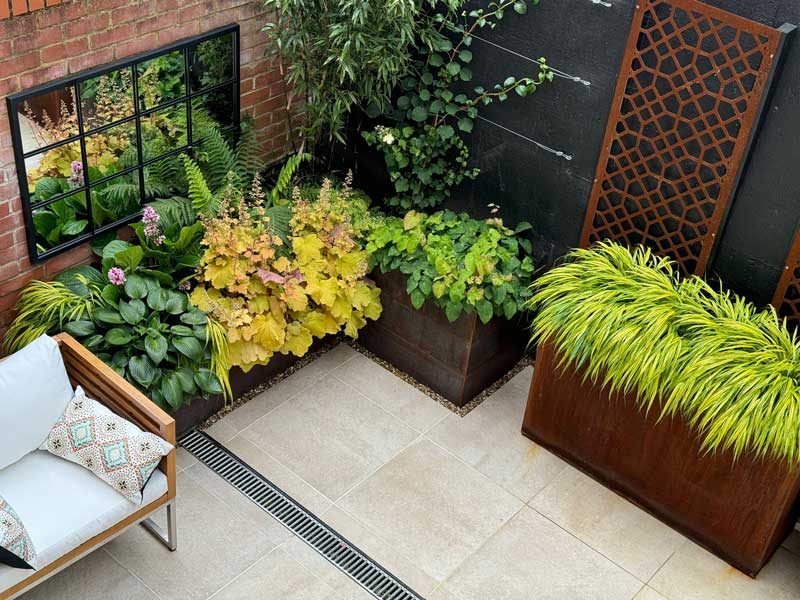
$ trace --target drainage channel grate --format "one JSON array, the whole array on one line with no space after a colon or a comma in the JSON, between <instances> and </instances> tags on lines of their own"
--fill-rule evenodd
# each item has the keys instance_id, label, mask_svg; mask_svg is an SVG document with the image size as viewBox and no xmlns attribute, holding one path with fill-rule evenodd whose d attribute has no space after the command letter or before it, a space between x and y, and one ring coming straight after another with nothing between
<instances>
[{"instance_id":1,"label":"drainage channel grate","mask_svg":"<svg viewBox=\"0 0 800 600\"><path fill-rule=\"evenodd\" d=\"M420 596L279 488L211 437L203 432L193 430L179 438L179 444L203 463L310 546L336 567L354 580L375 597L384 600L424 600Z\"/></svg>"}]
</instances>

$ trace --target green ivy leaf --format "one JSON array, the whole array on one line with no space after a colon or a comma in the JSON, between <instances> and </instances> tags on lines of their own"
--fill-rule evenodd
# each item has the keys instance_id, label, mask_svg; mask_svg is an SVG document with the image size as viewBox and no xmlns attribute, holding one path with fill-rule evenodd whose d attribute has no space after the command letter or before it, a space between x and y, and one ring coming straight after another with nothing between
<instances>
[{"instance_id":1,"label":"green ivy leaf","mask_svg":"<svg viewBox=\"0 0 800 600\"><path fill-rule=\"evenodd\" d=\"M443 125L438 128L438 136L443 140L451 139L454 134L454 130L452 126L448 125Z\"/></svg>"},{"instance_id":2,"label":"green ivy leaf","mask_svg":"<svg viewBox=\"0 0 800 600\"><path fill-rule=\"evenodd\" d=\"M460 130L468 133L473 130L473 123L472 119L466 118L460 118L457 125Z\"/></svg>"},{"instance_id":3,"label":"green ivy leaf","mask_svg":"<svg viewBox=\"0 0 800 600\"><path fill-rule=\"evenodd\" d=\"M411 118L417 122L421 122L425 121L428 117L428 113L424 106L417 106L412 110L411 114Z\"/></svg>"},{"instance_id":4,"label":"green ivy leaf","mask_svg":"<svg viewBox=\"0 0 800 600\"><path fill-rule=\"evenodd\" d=\"M429 63L431 66L438 67L442 66L444 63L444 61L441 55L435 53L430 56Z\"/></svg>"},{"instance_id":5,"label":"green ivy leaf","mask_svg":"<svg viewBox=\"0 0 800 600\"><path fill-rule=\"evenodd\" d=\"M465 63L468 63L472 61L473 55L471 51L465 49L460 51L458 55L460 60Z\"/></svg>"},{"instance_id":6,"label":"green ivy leaf","mask_svg":"<svg viewBox=\"0 0 800 600\"><path fill-rule=\"evenodd\" d=\"M462 68L460 64L455 62L450 62L446 67L447 72L451 75L454 76L458 75Z\"/></svg>"}]
</instances>

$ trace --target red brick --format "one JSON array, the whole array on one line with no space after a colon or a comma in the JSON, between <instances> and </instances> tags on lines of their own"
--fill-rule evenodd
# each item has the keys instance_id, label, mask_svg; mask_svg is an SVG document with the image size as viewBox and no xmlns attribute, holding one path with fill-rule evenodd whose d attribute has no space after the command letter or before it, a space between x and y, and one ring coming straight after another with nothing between
<instances>
[{"instance_id":1,"label":"red brick","mask_svg":"<svg viewBox=\"0 0 800 600\"><path fill-rule=\"evenodd\" d=\"M98 49L129 39L134 36L135 30L135 24L131 23L127 23L98 33L92 34L90 40L91 49Z\"/></svg>"},{"instance_id":2,"label":"red brick","mask_svg":"<svg viewBox=\"0 0 800 600\"><path fill-rule=\"evenodd\" d=\"M198 4L196 5L187 7L179 10L178 13L177 19L179 23L185 23L194 20L199 19L208 13L208 9L209 7L203 4Z\"/></svg>"},{"instance_id":3,"label":"red brick","mask_svg":"<svg viewBox=\"0 0 800 600\"><path fill-rule=\"evenodd\" d=\"M18 56L14 56L13 58L0 62L0 72L6 77L19 74L34 69L40 65L40 53L38 51Z\"/></svg>"},{"instance_id":4,"label":"red brick","mask_svg":"<svg viewBox=\"0 0 800 600\"><path fill-rule=\"evenodd\" d=\"M75 38L95 32L102 31L108 28L110 19L108 13L94 13L71 23L67 23L64 27L65 35L69 38Z\"/></svg>"},{"instance_id":5,"label":"red brick","mask_svg":"<svg viewBox=\"0 0 800 600\"><path fill-rule=\"evenodd\" d=\"M198 34L199 30L198 22L195 21L179 26L159 31L159 44L162 45L168 44L175 41Z\"/></svg>"},{"instance_id":6,"label":"red brick","mask_svg":"<svg viewBox=\"0 0 800 600\"><path fill-rule=\"evenodd\" d=\"M83 244L83 245L47 260L44 264L46 273L48 278L53 277L62 271L77 264L86 263L90 261L92 257L91 249L89 244Z\"/></svg>"},{"instance_id":7,"label":"red brick","mask_svg":"<svg viewBox=\"0 0 800 600\"><path fill-rule=\"evenodd\" d=\"M104 11L115 9L130 4L131 0L92 0L90 6L90 10L99 12Z\"/></svg>"},{"instance_id":8,"label":"red brick","mask_svg":"<svg viewBox=\"0 0 800 600\"><path fill-rule=\"evenodd\" d=\"M36 16L38 28L44 28L53 26L60 28L61 25L69 21L74 20L85 15L85 6L83 2L71 2L54 9L38 12ZM92 11L96 10L95 3L92 1Z\"/></svg>"},{"instance_id":9,"label":"red brick","mask_svg":"<svg viewBox=\"0 0 800 600\"><path fill-rule=\"evenodd\" d=\"M144 36L136 37L128 41L121 42L115 46L115 57L118 59L125 58L138 53L154 49L158 47L158 38L157 33L152 33Z\"/></svg>"},{"instance_id":10,"label":"red brick","mask_svg":"<svg viewBox=\"0 0 800 600\"><path fill-rule=\"evenodd\" d=\"M174 26L177 21L177 13L173 11L173 12L162 13L152 17L142 20L137 23L137 32L141 35Z\"/></svg>"},{"instance_id":11,"label":"red brick","mask_svg":"<svg viewBox=\"0 0 800 600\"><path fill-rule=\"evenodd\" d=\"M5 79L0 80L0 96L6 96L10 94L19 90L19 81L17 76L13 76ZM0 70L2 67L0 64Z\"/></svg>"},{"instance_id":12,"label":"red brick","mask_svg":"<svg viewBox=\"0 0 800 600\"><path fill-rule=\"evenodd\" d=\"M83 54L88 50L89 46L88 38L83 37L61 44L56 44L42 49L41 54L41 59L43 64L66 59L75 56Z\"/></svg>"},{"instance_id":13,"label":"red brick","mask_svg":"<svg viewBox=\"0 0 800 600\"><path fill-rule=\"evenodd\" d=\"M6 248L11 247L14 243L14 232L7 232L0 235L0 248Z\"/></svg>"},{"instance_id":14,"label":"red brick","mask_svg":"<svg viewBox=\"0 0 800 600\"><path fill-rule=\"evenodd\" d=\"M141 19L149 14L149 8L145 8L139 4L133 4L131 5L127 5L111 11L110 15L112 24L116 25Z\"/></svg>"},{"instance_id":15,"label":"red brick","mask_svg":"<svg viewBox=\"0 0 800 600\"><path fill-rule=\"evenodd\" d=\"M44 266L39 266L34 269L6 280L0 283L0 297L17 292L29 282L34 279L41 279L44 275ZM0 279L2 279L2 271L0 271ZM17 263L10 263L15 265Z\"/></svg>"},{"instance_id":16,"label":"red brick","mask_svg":"<svg viewBox=\"0 0 800 600\"><path fill-rule=\"evenodd\" d=\"M68 63L68 72L75 73L90 68L111 62L114 58L114 48L106 48L104 49L70 59Z\"/></svg>"}]
</instances>

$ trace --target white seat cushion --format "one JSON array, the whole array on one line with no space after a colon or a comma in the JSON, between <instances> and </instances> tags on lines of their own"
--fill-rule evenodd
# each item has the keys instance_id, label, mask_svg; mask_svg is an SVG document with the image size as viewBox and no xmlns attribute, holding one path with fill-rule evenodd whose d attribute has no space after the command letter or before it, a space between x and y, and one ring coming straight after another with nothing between
<instances>
[{"instance_id":1,"label":"white seat cushion","mask_svg":"<svg viewBox=\"0 0 800 600\"><path fill-rule=\"evenodd\" d=\"M135 505L83 467L43 451L35 451L0 472L0 492L15 509L28 531L35 547L40 567L50 563L142 508ZM143 506L155 500L167 493L167 479L162 471L156 469L144 490ZM29 576L31 572L0 565L0 592Z\"/></svg>"},{"instance_id":2,"label":"white seat cushion","mask_svg":"<svg viewBox=\"0 0 800 600\"><path fill-rule=\"evenodd\" d=\"M41 336L22 349L0 362L0 425L3 429L0 435L0 469L4 469L38 447L47 437L52 427L60 418L73 395L73 391L57 343L49 336Z\"/></svg>"}]
</instances>

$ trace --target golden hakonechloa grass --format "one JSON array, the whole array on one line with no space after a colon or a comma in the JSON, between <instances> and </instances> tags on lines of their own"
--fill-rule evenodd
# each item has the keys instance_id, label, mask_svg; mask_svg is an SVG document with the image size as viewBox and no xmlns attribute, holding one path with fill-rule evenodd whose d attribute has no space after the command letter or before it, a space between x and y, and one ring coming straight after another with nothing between
<instances>
[{"instance_id":1,"label":"golden hakonechloa grass","mask_svg":"<svg viewBox=\"0 0 800 600\"><path fill-rule=\"evenodd\" d=\"M731 449L736 457L745 452L800 464L800 344L771 307L762 310L728 291L716 290L697 276L681 278L673 262L641 247L632 250L606 241L588 249L575 250L567 256L565 262L541 277L533 286L535 293L529 305L537 311L533 326L532 342L552 342L561 354L561 367L584 369L585 377L613 392L634 392L643 410L658 409L664 415L680 415L698 431L706 450Z\"/></svg>"}]
</instances>

